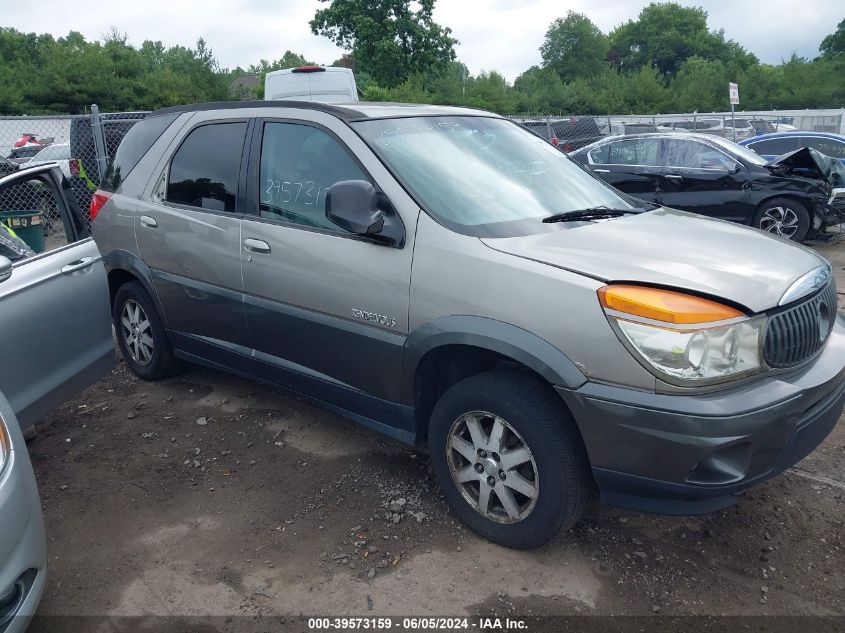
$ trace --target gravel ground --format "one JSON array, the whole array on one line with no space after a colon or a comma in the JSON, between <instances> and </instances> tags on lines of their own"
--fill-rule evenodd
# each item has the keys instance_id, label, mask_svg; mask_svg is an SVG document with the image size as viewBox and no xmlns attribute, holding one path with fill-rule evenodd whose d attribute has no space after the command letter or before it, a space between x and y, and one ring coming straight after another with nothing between
<instances>
[{"instance_id":1,"label":"gravel ground","mask_svg":"<svg viewBox=\"0 0 845 633\"><path fill-rule=\"evenodd\" d=\"M820 448L795 468L743 496L733 508L696 518L660 517L595 505L581 523L545 548L529 552L510 551L482 540L463 527L438 493L426 456L274 390L195 366L176 377L156 384L138 381L120 361L110 375L47 418L30 448L46 512L50 573L39 615L173 615L268 616L307 614L409 615L426 614L786 615L845 615L845 423L841 422ZM840 288L845 289L845 240L841 236L817 247L835 263ZM43 620L32 631L51 630Z\"/></svg>"}]
</instances>

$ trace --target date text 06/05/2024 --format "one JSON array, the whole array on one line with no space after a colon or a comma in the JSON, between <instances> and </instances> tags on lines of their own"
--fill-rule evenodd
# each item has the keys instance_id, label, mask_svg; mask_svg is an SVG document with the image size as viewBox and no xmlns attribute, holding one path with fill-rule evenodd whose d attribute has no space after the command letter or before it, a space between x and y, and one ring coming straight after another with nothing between
<instances>
[{"instance_id":1,"label":"date text 06/05/2024","mask_svg":"<svg viewBox=\"0 0 845 633\"><path fill-rule=\"evenodd\" d=\"M475 618L459 617L373 617L319 617L309 618L307 623L310 630L320 631L339 630L398 630L417 631L421 630L434 631L469 630L486 631L524 630L528 628L526 621L518 618L479 617Z\"/></svg>"}]
</instances>

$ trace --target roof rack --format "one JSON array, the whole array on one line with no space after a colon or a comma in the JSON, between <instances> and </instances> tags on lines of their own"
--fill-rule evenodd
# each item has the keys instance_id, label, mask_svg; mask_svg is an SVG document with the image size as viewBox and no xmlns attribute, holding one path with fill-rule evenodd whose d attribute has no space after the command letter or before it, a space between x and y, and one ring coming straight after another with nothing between
<instances>
[{"instance_id":1,"label":"roof rack","mask_svg":"<svg viewBox=\"0 0 845 633\"><path fill-rule=\"evenodd\" d=\"M282 107L314 110L324 112L345 120L365 118L365 114L350 107L339 107L317 102L295 101L252 100L254 101L224 101L190 104L161 108L151 112L149 116L155 116L164 114L216 110L225 110L263 108L278 108Z\"/></svg>"}]
</instances>

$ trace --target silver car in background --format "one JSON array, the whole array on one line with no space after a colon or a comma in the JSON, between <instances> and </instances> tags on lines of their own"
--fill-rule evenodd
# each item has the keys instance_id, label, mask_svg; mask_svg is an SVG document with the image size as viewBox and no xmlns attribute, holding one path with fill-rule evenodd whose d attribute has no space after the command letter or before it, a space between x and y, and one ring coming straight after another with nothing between
<instances>
[{"instance_id":1,"label":"silver car in background","mask_svg":"<svg viewBox=\"0 0 845 633\"><path fill-rule=\"evenodd\" d=\"M0 633L22 633L35 612L44 588L47 562L44 526L40 501L22 430L29 430L45 414L110 370L114 360L106 276L101 259L59 166L52 164L21 171L0 179L0 299L0 349L4 350L0 367L0 575ZM48 215L55 220L49 225L42 220Z\"/></svg>"},{"instance_id":2,"label":"silver car in background","mask_svg":"<svg viewBox=\"0 0 845 633\"><path fill-rule=\"evenodd\" d=\"M44 527L41 506L35 479L23 437L11 407L5 397L0 393L0 630L4 633L19 633L24 630L37 607L44 589L47 559Z\"/></svg>"}]
</instances>

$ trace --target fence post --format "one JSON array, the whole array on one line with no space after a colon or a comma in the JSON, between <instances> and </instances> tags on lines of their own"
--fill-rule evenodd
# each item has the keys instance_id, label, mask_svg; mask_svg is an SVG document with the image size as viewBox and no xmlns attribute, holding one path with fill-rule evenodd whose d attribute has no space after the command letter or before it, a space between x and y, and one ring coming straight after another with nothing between
<instances>
[{"instance_id":1,"label":"fence post","mask_svg":"<svg viewBox=\"0 0 845 633\"><path fill-rule=\"evenodd\" d=\"M91 104L91 127L93 136L96 155L96 160L99 177L101 183L105 175L108 159L106 150L104 132L99 114L99 107L95 104Z\"/></svg>"}]
</instances>

